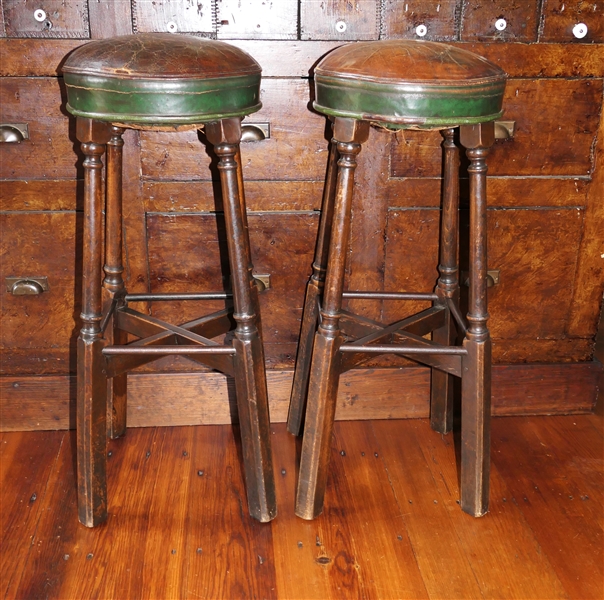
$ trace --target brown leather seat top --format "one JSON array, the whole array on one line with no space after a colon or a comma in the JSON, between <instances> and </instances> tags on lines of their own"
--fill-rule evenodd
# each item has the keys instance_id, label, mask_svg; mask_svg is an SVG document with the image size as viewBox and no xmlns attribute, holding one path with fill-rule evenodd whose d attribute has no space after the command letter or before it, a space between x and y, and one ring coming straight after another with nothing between
<instances>
[{"instance_id":1,"label":"brown leather seat top","mask_svg":"<svg viewBox=\"0 0 604 600\"><path fill-rule=\"evenodd\" d=\"M482 80L504 80L506 76L502 69L482 57L463 49L440 43L409 40L380 40L382 41L354 43L337 48L326 56L316 68L317 74L335 77L348 77L362 80L392 84L420 82L424 84L428 83L436 85L440 82L460 84Z\"/></svg>"},{"instance_id":2,"label":"brown leather seat top","mask_svg":"<svg viewBox=\"0 0 604 600\"><path fill-rule=\"evenodd\" d=\"M63 72L116 77L124 79L209 79L259 74L261 69L257 62L245 52L229 44L219 41L167 33L144 33L96 41L79 48L67 59L63 68Z\"/></svg>"}]
</instances>

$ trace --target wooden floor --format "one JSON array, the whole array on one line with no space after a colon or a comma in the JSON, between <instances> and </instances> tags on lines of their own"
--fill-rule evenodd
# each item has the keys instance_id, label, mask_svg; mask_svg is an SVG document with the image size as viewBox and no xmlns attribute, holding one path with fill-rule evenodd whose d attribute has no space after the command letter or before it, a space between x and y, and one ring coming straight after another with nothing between
<instances>
[{"instance_id":1,"label":"wooden floor","mask_svg":"<svg viewBox=\"0 0 604 600\"><path fill-rule=\"evenodd\" d=\"M236 430L228 426L131 429L125 438L111 443L109 467L110 516L107 524L90 531L77 523L75 501L73 431L0 433L2 555L0 569L2 598L91 598L283 598L479 598L603 598L603 546L604 504L602 415L498 418L493 421L491 509L487 516L475 520L459 511L456 437L432 433L426 420L354 422L337 422L325 514L313 522L305 522L292 514L298 446L282 425L274 425L273 446L278 490L279 516L270 524L259 524L247 516Z\"/></svg>"}]
</instances>

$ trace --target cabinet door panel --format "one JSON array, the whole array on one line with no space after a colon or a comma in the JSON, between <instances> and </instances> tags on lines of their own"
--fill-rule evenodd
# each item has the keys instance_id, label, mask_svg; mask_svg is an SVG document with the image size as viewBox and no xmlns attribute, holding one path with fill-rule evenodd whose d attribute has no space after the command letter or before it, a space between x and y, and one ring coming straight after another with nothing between
<instances>
[{"instance_id":1,"label":"cabinet door panel","mask_svg":"<svg viewBox=\"0 0 604 600\"><path fill-rule=\"evenodd\" d=\"M271 288L260 294L264 339L267 344L295 344L298 336L305 285L311 270L318 219L317 213L250 213L248 217L254 269L255 273L270 274ZM150 283L153 292L216 291L230 287L225 227L222 214L154 214L147 215ZM153 305L153 315L174 322L182 322L224 307L223 300L201 303L157 303Z\"/></svg>"}]
</instances>

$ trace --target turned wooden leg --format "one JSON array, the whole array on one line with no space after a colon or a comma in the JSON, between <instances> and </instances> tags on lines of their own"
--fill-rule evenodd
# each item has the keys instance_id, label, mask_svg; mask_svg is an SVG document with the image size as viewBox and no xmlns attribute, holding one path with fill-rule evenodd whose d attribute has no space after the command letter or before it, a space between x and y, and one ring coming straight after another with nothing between
<instances>
[{"instance_id":1,"label":"turned wooden leg","mask_svg":"<svg viewBox=\"0 0 604 600\"><path fill-rule=\"evenodd\" d=\"M235 380L249 510L252 516L262 522L271 521L277 513L270 438L269 410L263 347L257 324L257 302L254 298L255 283L251 275L251 261L244 214L245 208L239 185L236 157L241 137L241 122L238 117L206 124L205 129L208 141L214 145L219 161L218 167L221 180L228 248L233 290L235 328Z\"/></svg>"},{"instance_id":2,"label":"turned wooden leg","mask_svg":"<svg viewBox=\"0 0 604 600\"><path fill-rule=\"evenodd\" d=\"M491 362L491 344L487 323L487 234L486 159L490 147L494 142L494 126L492 122L473 126L461 126L460 139L469 159L470 213L469 289L468 318L469 326L463 343L469 354L462 359L462 430L461 469L461 506L464 511L474 516L480 516L487 513L489 498L490 444Z\"/></svg>"},{"instance_id":3,"label":"turned wooden leg","mask_svg":"<svg viewBox=\"0 0 604 600\"><path fill-rule=\"evenodd\" d=\"M458 262L459 156L459 152L454 140L454 128L443 130L444 141L443 146L444 160L443 199L441 222L439 278L436 289L439 299L436 304L445 307L445 321L442 327L434 330L432 340L438 344L451 345L455 342L455 330L448 304L449 300L459 303ZM445 434L451 431L453 422L453 376L434 367L431 371L431 427L438 432Z\"/></svg>"},{"instance_id":4,"label":"turned wooden leg","mask_svg":"<svg viewBox=\"0 0 604 600\"><path fill-rule=\"evenodd\" d=\"M106 465L106 442L107 384L105 374L105 361L102 354L103 342L100 324L102 316L101 282L102 260L102 158L110 137L110 130L107 124L89 119L77 118L77 136L84 154L84 225L82 309L82 325L78 341L77 388L77 447L78 507L80 523L92 528L107 518Z\"/></svg>"},{"instance_id":5,"label":"turned wooden leg","mask_svg":"<svg viewBox=\"0 0 604 600\"><path fill-rule=\"evenodd\" d=\"M306 411L300 468L295 512L300 518L313 519L322 512L327 475L340 369L340 346L342 341L339 326L347 249L350 236L350 222L356 158L361 149L361 144L368 139L369 122L351 119L336 118L334 126L334 138L338 140L337 147L340 157L337 163L337 177L334 212L324 293L321 309L321 321L314 338L308 392L308 405Z\"/></svg>"},{"instance_id":6,"label":"turned wooden leg","mask_svg":"<svg viewBox=\"0 0 604 600\"><path fill-rule=\"evenodd\" d=\"M105 261L103 286L106 311L114 302L114 312L107 325L104 336L108 345L125 345L128 341L126 332L118 328L115 310L124 305L124 298L126 291L122 274L124 270L122 260L122 150L124 143L122 137L124 129L112 125L110 139L107 146L106 200L105 223ZM108 414L108 434L113 440L126 432L127 376L125 373L108 380L107 390Z\"/></svg>"},{"instance_id":7,"label":"turned wooden leg","mask_svg":"<svg viewBox=\"0 0 604 600\"><path fill-rule=\"evenodd\" d=\"M324 285L332 223L337 171L337 141L331 140L326 179L323 195L319 228L311 277L308 282L303 310L300 336L298 346L294 376L289 408L287 427L288 431L295 435L300 435L305 409L312 353L312 347L319 316L319 301L321 297Z\"/></svg>"},{"instance_id":8,"label":"turned wooden leg","mask_svg":"<svg viewBox=\"0 0 604 600\"><path fill-rule=\"evenodd\" d=\"M249 228L247 216L246 204L243 177L243 172L240 147L238 144L235 158L237 165L237 176L239 193L239 197L243 219L243 227L244 231L243 240L246 245L246 251L250 259L248 266L250 280L253 284L250 289L252 309L256 317L256 323L260 338L263 339L262 330L262 326L259 295L259 291L264 288L261 282L253 277L253 264L251 258L251 250L249 238Z\"/></svg>"}]
</instances>

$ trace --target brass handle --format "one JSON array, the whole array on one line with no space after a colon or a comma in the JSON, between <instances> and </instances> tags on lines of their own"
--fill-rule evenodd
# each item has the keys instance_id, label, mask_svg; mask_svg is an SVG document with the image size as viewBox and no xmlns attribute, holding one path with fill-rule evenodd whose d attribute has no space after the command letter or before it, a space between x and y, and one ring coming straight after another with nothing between
<instances>
[{"instance_id":1,"label":"brass handle","mask_svg":"<svg viewBox=\"0 0 604 600\"><path fill-rule=\"evenodd\" d=\"M253 124L249 123L243 125L241 131L242 133L241 138L241 142L255 142L264 140L270 138L270 127L268 123L263 123Z\"/></svg>"},{"instance_id":2,"label":"brass handle","mask_svg":"<svg viewBox=\"0 0 604 600\"><path fill-rule=\"evenodd\" d=\"M500 269L495 269L493 270L488 270L486 275L487 287L490 288L500 284ZM462 272L461 276L461 280L466 287L469 287L469 274L466 272Z\"/></svg>"},{"instance_id":3,"label":"brass handle","mask_svg":"<svg viewBox=\"0 0 604 600\"><path fill-rule=\"evenodd\" d=\"M515 132L516 121L495 121L494 125L494 129L495 139L505 140L506 139L513 139Z\"/></svg>"},{"instance_id":4,"label":"brass handle","mask_svg":"<svg viewBox=\"0 0 604 600\"><path fill-rule=\"evenodd\" d=\"M254 274L253 277L254 282L259 292L263 292L271 287L271 278L270 274Z\"/></svg>"},{"instance_id":5,"label":"brass handle","mask_svg":"<svg viewBox=\"0 0 604 600\"><path fill-rule=\"evenodd\" d=\"M26 295L38 295L49 290L48 281L47 277L7 277L6 279L7 291L15 296Z\"/></svg>"},{"instance_id":6,"label":"brass handle","mask_svg":"<svg viewBox=\"0 0 604 600\"><path fill-rule=\"evenodd\" d=\"M0 124L0 142L7 143L19 143L29 138L28 124Z\"/></svg>"}]
</instances>

